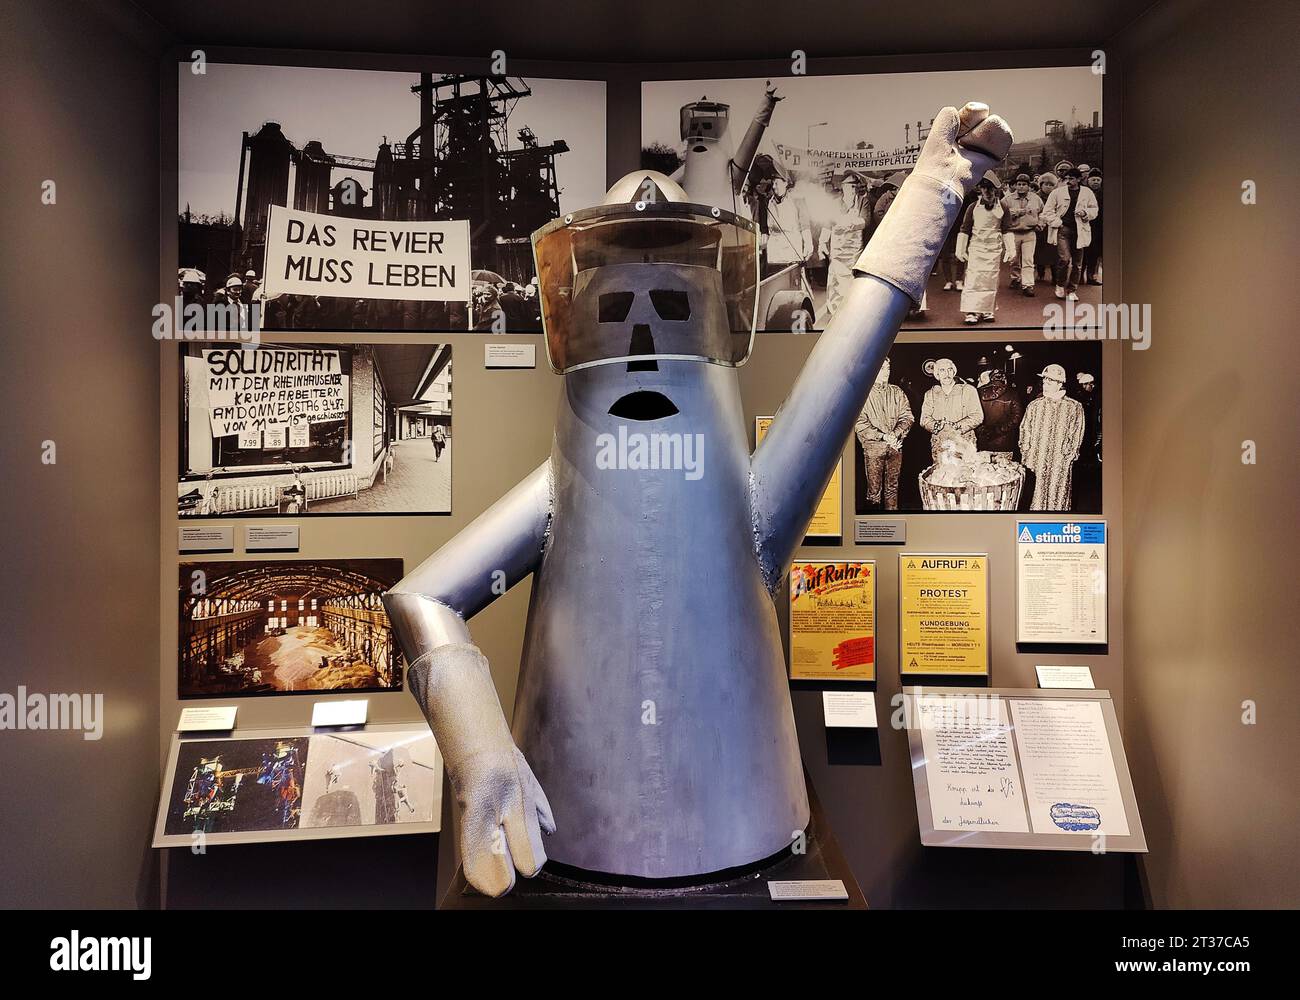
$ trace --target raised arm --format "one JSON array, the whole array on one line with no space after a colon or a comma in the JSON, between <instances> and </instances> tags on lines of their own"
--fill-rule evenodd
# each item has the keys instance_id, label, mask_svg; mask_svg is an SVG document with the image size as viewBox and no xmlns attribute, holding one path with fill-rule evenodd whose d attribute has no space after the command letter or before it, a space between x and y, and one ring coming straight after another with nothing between
<instances>
[{"instance_id":1,"label":"raised arm","mask_svg":"<svg viewBox=\"0 0 1300 1000\"><path fill-rule=\"evenodd\" d=\"M777 95L775 87L768 82L763 100L740 142L729 166L733 194L739 195L742 190L763 135L770 124L774 107L781 97Z\"/></svg>"},{"instance_id":2,"label":"raised arm","mask_svg":"<svg viewBox=\"0 0 1300 1000\"><path fill-rule=\"evenodd\" d=\"M945 107L936 118L916 164L855 266L856 276L848 295L814 349L752 461L752 503L758 555L770 589L775 590L801 540L880 367L911 304L920 301L935 260L967 194L984 174L1004 158L1013 140L1009 127L983 105L970 103L960 111Z\"/></svg>"},{"instance_id":3,"label":"raised arm","mask_svg":"<svg viewBox=\"0 0 1300 1000\"><path fill-rule=\"evenodd\" d=\"M514 885L516 870L533 876L546 860L540 833L555 831L547 798L512 740L486 660L472 641L465 621L538 566L551 514L552 497L549 462L542 465L383 596L389 618L407 661L406 681L426 717L440 749L460 811L460 848L466 878L477 890L496 897Z\"/></svg>"}]
</instances>

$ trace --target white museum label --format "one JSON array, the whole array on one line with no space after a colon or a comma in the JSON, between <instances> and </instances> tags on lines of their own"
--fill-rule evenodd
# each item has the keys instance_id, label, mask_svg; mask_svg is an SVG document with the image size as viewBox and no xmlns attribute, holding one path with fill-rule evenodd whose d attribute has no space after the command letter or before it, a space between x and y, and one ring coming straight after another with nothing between
<instances>
[{"instance_id":1,"label":"white museum label","mask_svg":"<svg viewBox=\"0 0 1300 1000\"><path fill-rule=\"evenodd\" d=\"M877 718L874 692L844 691L823 691L824 724L828 728L877 728Z\"/></svg>"},{"instance_id":2,"label":"white museum label","mask_svg":"<svg viewBox=\"0 0 1300 1000\"><path fill-rule=\"evenodd\" d=\"M368 714L368 699L363 699L317 702L313 704L312 727L330 727L366 724Z\"/></svg>"},{"instance_id":3,"label":"white museum label","mask_svg":"<svg viewBox=\"0 0 1300 1000\"><path fill-rule=\"evenodd\" d=\"M234 729L237 711L237 706L196 706L183 709L176 727L178 732L183 733L205 731L228 731Z\"/></svg>"},{"instance_id":4,"label":"white museum label","mask_svg":"<svg viewBox=\"0 0 1300 1000\"><path fill-rule=\"evenodd\" d=\"M178 552L183 553L230 553L234 551L233 525L211 525L178 525Z\"/></svg>"},{"instance_id":5,"label":"white museum label","mask_svg":"<svg viewBox=\"0 0 1300 1000\"><path fill-rule=\"evenodd\" d=\"M767 883L770 897L773 901L794 900L833 900L846 901L849 897L843 881L838 879L826 879L824 880L772 880Z\"/></svg>"},{"instance_id":6,"label":"white museum label","mask_svg":"<svg viewBox=\"0 0 1300 1000\"><path fill-rule=\"evenodd\" d=\"M1053 522L1017 521L1017 643L1070 643L1103 644L1107 642L1107 527L1105 522Z\"/></svg>"},{"instance_id":7,"label":"white museum label","mask_svg":"<svg viewBox=\"0 0 1300 1000\"><path fill-rule=\"evenodd\" d=\"M1037 674L1039 689L1094 689L1095 685L1089 667L1085 665L1037 665L1035 669Z\"/></svg>"},{"instance_id":8,"label":"white museum label","mask_svg":"<svg viewBox=\"0 0 1300 1000\"><path fill-rule=\"evenodd\" d=\"M246 525L245 550L251 552L298 552L300 548L299 525L266 524L266 525Z\"/></svg>"},{"instance_id":9,"label":"white museum label","mask_svg":"<svg viewBox=\"0 0 1300 1000\"><path fill-rule=\"evenodd\" d=\"M488 369L501 368L531 369L536 367L536 344L506 344L489 342L484 345L484 367Z\"/></svg>"},{"instance_id":10,"label":"white museum label","mask_svg":"<svg viewBox=\"0 0 1300 1000\"><path fill-rule=\"evenodd\" d=\"M907 536L907 521L902 519L857 518L854 523L854 543L860 545L885 544L906 544Z\"/></svg>"}]
</instances>

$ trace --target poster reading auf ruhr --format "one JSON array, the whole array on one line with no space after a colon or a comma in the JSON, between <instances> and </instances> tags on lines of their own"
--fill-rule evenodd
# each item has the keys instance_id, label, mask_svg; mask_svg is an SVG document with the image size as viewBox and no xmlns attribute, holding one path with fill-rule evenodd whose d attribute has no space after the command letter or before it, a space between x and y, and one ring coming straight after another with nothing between
<instances>
[{"instance_id":1,"label":"poster reading auf ruhr","mask_svg":"<svg viewBox=\"0 0 1300 1000\"><path fill-rule=\"evenodd\" d=\"M790 578L790 678L795 679L874 681L876 676L875 619L875 562L870 560L800 562L791 567Z\"/></svg>"},{"instance_id":2,"label":"poster reading auf ruhr","mask_svg":"<svg viewBox=\"0 0 1300 1000\"><path fill-rule=\"evenodd\" d=\"M840 539L842 535L842 498L841 475L842 461L836 463L832 477L820 500L807 530L806 539ZM755 421L755 444L761 443L774 420L773 416L756 416Z\"/></svg>"},{"instance_id":3,"label":"poster reading auf ruhr","mask_svg":"<svg viewBox=\"0 0 1300 1000\"><path fill-rule=\"evenodd\" d=\"M987 555L957 554L904 553L899 555L900 669L902 674L953 675L987 675L989 670Z\"/></svg>"},{"instance_id":4,"label":"poster reading auf ruhr","mask_svg":"<svg viewBox=\"0 0 1300 1000\"><path fill-rule=\"evenodd\" d=\"M1058 643L1103 644L1108 641L1107 612L1106 522L1020 522L1017 527L1017 643Z\"/></svg>"}]
</instances>

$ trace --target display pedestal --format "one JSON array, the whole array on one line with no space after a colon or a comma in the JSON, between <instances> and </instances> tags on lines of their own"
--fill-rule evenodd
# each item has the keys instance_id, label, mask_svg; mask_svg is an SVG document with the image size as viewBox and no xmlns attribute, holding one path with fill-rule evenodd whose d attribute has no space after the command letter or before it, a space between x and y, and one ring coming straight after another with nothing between
<instances>
[{"instance_id":1,"label":"display pedestal","mask_svg":"<svg viewBox=\"0 0 1300 1000\"><path fill-rule=\"evenodd\" d=\"M570 909L867 909L867 903L839 848L814 790L808 783L811 816L805 853L784 852L748 868L719 873L717 881L690 884L643 881L637 884L613 884L609 878L549 862L534 879L519 878L510 894L496 899L480 895L468 885L459 867L438 909L455 910ZM805 900L772 901L768 888L769 881L841 879L848 894L847 901Z\"/></svg>"}]
</instances>

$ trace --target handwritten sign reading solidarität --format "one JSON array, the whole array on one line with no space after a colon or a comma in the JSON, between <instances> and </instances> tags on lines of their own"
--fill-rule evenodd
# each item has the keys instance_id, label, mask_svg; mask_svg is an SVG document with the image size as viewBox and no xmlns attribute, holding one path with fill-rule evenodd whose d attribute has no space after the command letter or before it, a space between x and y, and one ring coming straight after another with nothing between
<instances>
[{"instance_id":1,"label":"handwritten sign reading solidarit\u00e4t","mask_svg":"<svg viewBox=\"0 0 1300 1000\"><path fill-rule=\"evenodd\" d=\"M235 347L204 351L202 374L206 381L212 436L216 438L234 434L256 436L263 431L277 440L311 424L346 418L349 406L349 377L342 372L340 351L311 348L260 348L252 350Z\"/></svg>"},{"instance_id":2,"label":"handwritten sign reading solidarit\u00e4t","mask_svg":"<svg viewBox=\"0 0 1300 1000\"><path fill-rule=\"evenodd\" d=\"M282 293L332 297L432 301L469 301L471 287L469 222L462 221L395 222L345 218L272 206L268 220L263 289L269 297Z\"/></svg>"}]
</instances>

